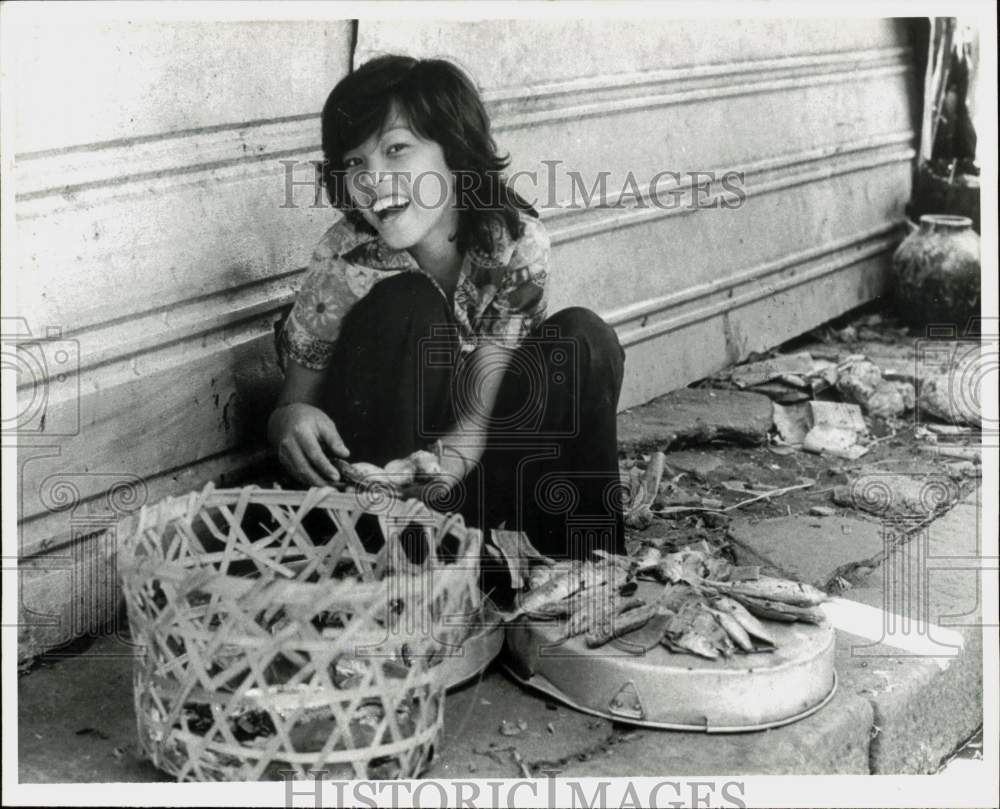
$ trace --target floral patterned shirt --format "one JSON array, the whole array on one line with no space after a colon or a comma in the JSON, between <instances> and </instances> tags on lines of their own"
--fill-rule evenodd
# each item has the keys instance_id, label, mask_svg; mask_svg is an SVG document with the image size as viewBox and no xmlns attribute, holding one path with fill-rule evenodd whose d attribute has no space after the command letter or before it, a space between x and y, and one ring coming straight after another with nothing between
<instances>
[{"instance_id":1,"label":"floral patterned shirt","mask_svg":"<svg viewBox=\"0 0 1000 809\"><path fill-rule=\"evenodd\" d=\"M343 217L324 234L315 250L292 309L276 341L282 369L289 358L309 369L320 370L329 366L342 319L354 302L364 297L376 282L399 272L422 272L408 251L391 249L379 236L362 233ZM494 249L489 255L472 248L466 253L453 301L453 307L463 355L486 342L511 347L546 318L546 284L550 242L543 225L531 215L521 214L524 231L520 239L512 239L504 227L498 223L494 232Z\"/></svg>"}]
</instances>

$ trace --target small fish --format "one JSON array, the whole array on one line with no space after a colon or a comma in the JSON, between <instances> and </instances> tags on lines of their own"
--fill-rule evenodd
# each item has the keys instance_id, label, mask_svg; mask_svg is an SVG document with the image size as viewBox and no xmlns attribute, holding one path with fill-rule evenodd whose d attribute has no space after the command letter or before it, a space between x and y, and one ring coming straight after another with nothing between
<instances>
[{"instance_id":1,"label":"small fish","mask_svg":"<svg viewBox=\"0 0 1000 809\"><path fill-rule=\"evenodd\" d=\"M582 588L584 584L584 568L582 563L574 562L567 571L558 573L538 588L531 590L522 597L516 610L507 617L512 619L524 614L529 614L545 606L562 600L572 595Z\"/></svg>"},{"instance_id":2,"label":"small fish","mask_svg":"<svg viewBox=\"0 0 1000 809\"><path fill-rule=\"evenodd\" d=\"M575 602L575 607L564 627L562 637L569 638L585 633L592 627L603 621L614 612L615 606L605 593L595 596L570 600Z\"/></svg>"},{"instance_id":3,"label":"small fish","mask_svg":"<svg viewBox=\"0 0 1000 809\"><path fill-rule=\"evenodd\" d=\"M721 582L709 579L706 583L730 595L742 595L770 600L801 607L815 607L829 599L827 594L808 584L775 577L762 576L755 580L734 582Z\"/></svg>"},{"instance_id":4,"label":"small fish","mask_svg":"<svg viewBox=\"0 0 1000 809\"><path fill-rule=\"evenodd\" d=\"M742 595L734 593L734 597L756 616L789 623L794 622L805 622L815 624L822 624L826 620L822 611L813 607L803 607L769 599Z\"/></svg>"},{"instance_id":5,"label":"small fish","mask_svg":"<svg viewBox=\"0 0 1000 809\"><path fill-rule=\"evenodd\" d=\"M441 475L441 471L440 462L438 456L431 452L424 450L417 450L409 455L405 460L409 461L414 467L415 476L419 478L428 479L437 477Z\"/></svg>"},{"instance_id":6,"label":"small fish","mask_svg":"<svg viewBox=\"0 0 1000 809\"><path fill-rule=\"evenodd\" d=\"M731 655L734 650L733 642L724 628L712 613L702 604L694 616L692 624L692 631L708 640L715 649L727 657Z\"/></svg>"},{"instance_id":7,"label":"small fish","mask_svg":"<svg viewBox=\"0 0 1000 809\"><path fill-rule=\"evenodd\" d=\"M392 477L388 476L383 468L370 463L362 462L351 463L335 457L332 462L346 481L358 486L375 485L382 485L391 487L395 485Z\"/></svg>"},{"instance_id":8,"label":"small fish","mask_svg":"<svg viewBox=\"0 0 1000 809\"><path fill-rule=\"evenodd\" d=\"M745 652L752 652L754 648L753 642L750 636L744 628L732 614L716 610L712 610L713 615L738 648Z\"/></svg>"},{"instance_id":9,"label":"small fish","mask_svg":"<svg viewBox=\"0 0 1000 809\"><path fill-rule=\"evenodd\" d=\"M587 633L585 639L586 645L591 648L603 645L615 638L640 628L648 622L657 612L657 605L647 605L639 598L629 598L620 602L614 612L605 615L603 619L592 624Z\"/></svg>"},{"instance_id":10,"label":"small fish","mask_svg":"<svg viewBox=\"0 0 1000 809\"><path fill-rule=\"evenodd\" d=\"M687 651L708 659L718 659L719 653L712 641L697 632L690 631L669 639L669 644L682 650Z\"/></svg>"},{"instance_id":11,"label":"small fish","mask_svg":"<svg viewBox=\"0 0 1000 809\"><path fill-rule=\"evenodd\" d=\"M744 606L734 599L725 596L721 596L713 600L712 606L720 612L731 616L751 636L772 646L777 647L777 642L765 628Z\"/></svg>"}]
</instances>

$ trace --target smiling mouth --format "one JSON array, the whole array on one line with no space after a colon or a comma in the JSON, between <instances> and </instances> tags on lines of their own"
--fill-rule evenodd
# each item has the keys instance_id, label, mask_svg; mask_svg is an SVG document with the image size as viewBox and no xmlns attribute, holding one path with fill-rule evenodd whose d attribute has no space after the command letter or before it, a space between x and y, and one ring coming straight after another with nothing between
<instances>
[{"instance_id":1,"label":"smiling mouth","mask_svg":"<svg viewBox=\"0 0 1000 809\"><path fill-rule=\"evenodd\" d=\"M410 205L410 200L396 200L385 198L376 201L371 210L374 215L378 218L380 222L385 222L403 213Z\"/></svg>"}]
</instances>

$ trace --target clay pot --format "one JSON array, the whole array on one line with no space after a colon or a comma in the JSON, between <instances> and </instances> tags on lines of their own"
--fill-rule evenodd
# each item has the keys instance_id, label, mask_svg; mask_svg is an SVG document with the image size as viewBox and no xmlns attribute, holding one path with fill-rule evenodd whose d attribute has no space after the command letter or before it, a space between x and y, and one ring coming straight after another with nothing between
<instances>
[{"instance_id":1,"label":"clay pot","mask_svg":"<svg viewBox=\"0 0 1000 809\"><path fill-rule=\"evenodd\" d=\"M912 326L921 327L933 324L953 325L961 333L972 319L979 316L981 287L980 266L980 241L973 229L971 218L957 216L928 214L920 217L920 225L902 243L893 256L893 297L898 314Z\"/></svg>"}]
</instances>

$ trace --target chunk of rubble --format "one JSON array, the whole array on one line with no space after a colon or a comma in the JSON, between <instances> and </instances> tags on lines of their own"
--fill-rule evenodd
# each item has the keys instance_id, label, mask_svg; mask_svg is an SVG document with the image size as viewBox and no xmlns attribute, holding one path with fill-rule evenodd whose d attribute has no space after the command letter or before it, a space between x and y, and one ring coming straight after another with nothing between
<instances>
[{"instance_id":1,"label":"chunk of rubble","mask_svg":"<svg viewBox=\"0 0 1000 809\"><path fill-rule=\"evenodd\" d=\"M795 354L779 355L762 360L735 366L722 377L741 389L748 389L766 395L774 401L789 403L807 400L817 393L833 384L836 379L836 364L828 360L817 359L807 352L800 352Z\"/></svg>"},{"instance_id":2,"label":"chunk of rubble","mask_svg":"<svg viewBox=\"0 0 1000 809\"><path fill-rule=\"evenodd\" d=\"M945 372L926 376L922 379L918 404L920 412L949 424L960 425L981 428L982 422L980 404L980 378L982 369L977 369L976 362L967 360L950 366Z\"/></svg>"},{"instance_id":3,"label":"chunk of rubble","mask_svg":"<svg viewBox=\"0 0 1000 809\"><path fill-rule=\"evenodd\" d=\"M809 406L812 426L803 441L803 450L854 460L864 455L868 450L867 441L868 431L859 405L820 401L810 401Z\"/></svg>"},{"instance_id":4,"label":"chunk of rubble","mask_svg":"<svg viewBox=\"0 0 1000 809\"><path fill-rule=\"evenodd\" d=\"M833 500L839 505L846 506L884 518L926 518L942 513L952 507L962 495L959 486L950 476L891 473L884 472L875 467L868 467L849 480L848 485L834 487Z\"/></svg>"},{"instance_id":5,"label":"chunk of rubble","mask_svg":"<svg viewBox=\"0 0 1000 809\"><path fill-rule=\"evenodd\" d=\"M836 387L846 401L859 405L868 415L885 419L898 417L907 411L912 410L915 404L915 392L912 385L903 381L891 381L884 378L881 368L866 358L851 357L839 364Z\"/></svg>"},{"instance_id":6,"label":"chunk of rubble","mask_svg":"<svg viewBox=\"0 0 1000 809\"><path fill-rule=\"evenodd\" d=\"M745 391L703 388L685 388L671 392L648 403L619 414L618 419L619 448L625 451L653 448L664 450L671 445L706 443L713 441L727 441L747 445L759 445L765 443L772 424L772 403L766 396Z\"/></svg>"},{"instance_id":7,"label":"chunk of rubble","mask_svg":"<svg viewBox=\"0 0 1000 809\"><path fill-rule=\"evenodd\" d=\"M809 403L790 405L783 405L776 402L773 406L773 417L774 425L779 436L784 444L793 447L801 447L808 433L812 426Z\"/></svg>"}]
</instances>

